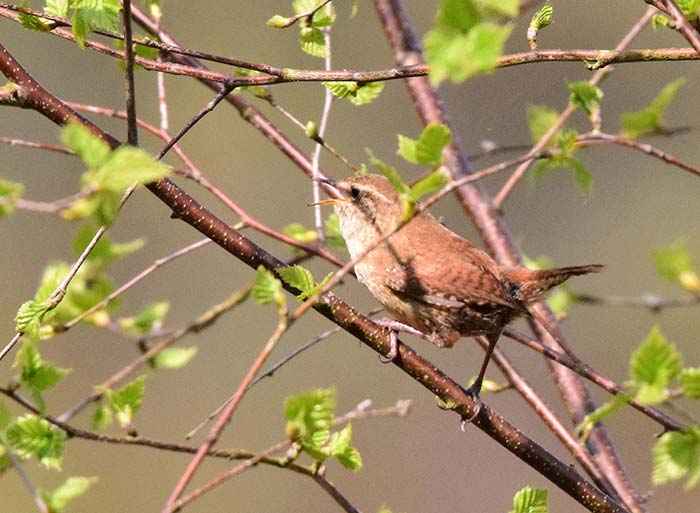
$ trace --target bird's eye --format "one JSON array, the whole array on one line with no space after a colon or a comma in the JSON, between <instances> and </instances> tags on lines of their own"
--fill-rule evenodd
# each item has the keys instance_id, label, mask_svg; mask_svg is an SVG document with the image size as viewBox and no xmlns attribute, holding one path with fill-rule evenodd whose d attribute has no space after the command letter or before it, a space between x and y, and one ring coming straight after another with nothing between
<instances>
[{"instance_id":1,"label":"bird's eye","mask_svg":"<svg viewBox=\"0 0 700 513\"><path fill-rule=\"evenodd\" d=\"M359 198L361 194L361 190L354 186L350 188L350 195L352 198L353 199L357 199Z\"/></svg>"}]
</instances>

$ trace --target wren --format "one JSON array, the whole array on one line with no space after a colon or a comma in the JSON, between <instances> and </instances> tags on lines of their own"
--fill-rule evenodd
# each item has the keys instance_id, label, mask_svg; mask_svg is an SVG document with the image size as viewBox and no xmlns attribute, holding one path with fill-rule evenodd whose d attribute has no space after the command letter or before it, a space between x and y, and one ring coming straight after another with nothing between
<instances>
[{"instance_id":1,"label":"wren","mask_svg":"<svg viewBox=\"0 0 700 513\"><path fill-rule=\"evenodd\" d=\"M421 211L396 232L368 252L354 267L357 277L395 320L382 323L392 329L392 348L387 356L392 360L397 354L397 331L407 331L441 347L451 347L463 336L484 336L488 342L488 348L478 376L468 390L472 397L478 398L488 363L502 330L516 317L531 315L527 306L543 300L551 289L573 276L601 271L602 265L589 265L540 270L533 270L522 267L503 267L486 253L444 226L427 211ZM401 223L404 213L396 190L383 175L361 175L338 181L322 180L342 193L343 199L324 200L320 204L333 204L339 216L340 228L350 254L354 258Z\"/></svg>"}]
</instances>

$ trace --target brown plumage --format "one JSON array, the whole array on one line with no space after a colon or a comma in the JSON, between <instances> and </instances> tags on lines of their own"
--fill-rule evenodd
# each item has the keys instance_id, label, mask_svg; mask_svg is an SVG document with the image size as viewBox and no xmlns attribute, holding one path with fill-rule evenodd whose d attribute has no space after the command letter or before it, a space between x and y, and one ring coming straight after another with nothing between
<instances>
[{"instance_id":1,"label":"brown plumage","mask_svg":"<svg viewBox=\"0 0 700 513\"><path fill-rule=\"evenodd\" d=\"M422 337L441 347L452 347L461 336L486 336L493 347L504 327L516 317L528 314L528 306L545 298L550 289L572 276L601 271L602 265L591 265L542 270L531 270L523 267L507 268L500 265L487 254L445 227L426 211L418 214L405 226L367 254L355 267L357 277L394 318L402 324L419 331ZM364 175L349 178L332 184L344 195L345 200L331 200L339 216L341 230L353 259L381 236L397 226L403 215L397 192L384 176ZM479 378L475 396L481 386Z\"/></svg>"}]
</instances>

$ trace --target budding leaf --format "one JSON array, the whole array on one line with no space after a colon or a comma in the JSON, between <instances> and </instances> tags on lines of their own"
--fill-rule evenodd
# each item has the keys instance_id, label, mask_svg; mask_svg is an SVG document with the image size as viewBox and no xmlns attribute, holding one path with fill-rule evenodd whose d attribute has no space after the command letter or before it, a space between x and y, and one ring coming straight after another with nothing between
<instances>
[{"instance_id":1,"label":"budding leaf","mask_svg":"<svg viewBox=\"0 0 700 513\"><path fill-rule=\"evenodd\" d=\"M662 133L665 131L663 119L664 112L675 96L680 87L685 83L685 79L681 78L666 85L652 101L648 106L636 112L629 112L621 114L622 135L629 138L637 138L643 135L651 133Z\"/></svg>"},{"instance_id":2,"label":"budding leaf","mask_svg":"<svg viewBox=\"0 0 700 513\"><path fill-rule=\"evenodd\" d=\"M537 489L527 486L518 491L513 498L513 505L514 509L510 513L548 513L548 508L547 503L548 493L546 489Z\"/></svg>"},{"instance_id":3,"label":"budding leaf","mask_svg":"<svg viewBox=\"0 0 700 513\"><path fill-rule=\"evenodd\" d=\"M337 81L335 82L323 82L323 85L335 96L349 101L355 105L364 105L370 103L375 100L384 89L384 82L370 82L360 86L357 82L351 81Z\"/></svg>"},{"instance_id":4,"label":"budding leaf","mask_svg":"<svg viewBox=\"0 0 700 513\"><path fill-rule=\"evenodd\" d=\"M407 161L415 164L432 165L437 165L441 163L443 150L451 140L451 132L448 127L442 124L431 122L425 128L417 140L401 135L398 136L399 146L397 153Z\"/></svg>"},{"instance_id":5,"label":"budding leaf","mask_svg":"<svg viewBox=\"0 0 700 513\"><path fill-rule=\"evenodd\" d=\"M696 486L700 480L700 428L692 426L681 432L668 432L662 435L652 450L653 461L652 482L656 486L680 479L687 478L684 489L688 490Z\"/></svg>"},{"instance_id":6,"label":"budding leaf","mask_svg":"<svg viewBox=\"0 0 700 513\"><path fill-rule=\"evenodd\" d=\"M630 385L637 389L636 398L641 402L648 404L654 404L664 401L667 397L667 388L672 379L678 376L682 367L681 356L673 344L665 338L658 326L654 326L647 337L631 355L629 371L631 379Z\"/></svg>"},{"instance_id":7,"label":"budding leaf","mask_svg":"<svg viewBox=\"0 0 700 513\"><path fill-rule=\"evenodd\" d=\"M35 457L45 467L60 470L65 436L64 432L60 430L54 430L48 421L35 415L28 414L16 419L8 425L5 431L5 438L8 444L17 455L22 458Z\"/></svg>"}]
</instances>

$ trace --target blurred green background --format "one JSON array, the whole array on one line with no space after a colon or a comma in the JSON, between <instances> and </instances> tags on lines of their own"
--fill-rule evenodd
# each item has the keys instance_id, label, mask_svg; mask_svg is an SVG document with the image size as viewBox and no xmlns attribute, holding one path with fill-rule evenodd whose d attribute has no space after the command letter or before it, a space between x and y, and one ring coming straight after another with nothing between
<instances>
[{"instance_id":1,"label":"blurred green background","mask_svg":"<svg viewBox=\"0 0 700 513\"><path fill-rule=\"evenodd\" d=\"M261 450L284 438L283 401L290 394L318 387L337 386L340 414L368 397L379 408L405 398L415 401L411 416L355 422L354 440L364 459L365 469L354 474L331 462L327 476L361 511L373 512L384 503L396 512L509 512L513 493L527 484L550 489L550 511L580 511L579 506L473 427L461 433L457 416L440 411L429 393L350 336L342 332L294 360L248 394L218 446ZM583 198L569 171L549 173L540 183L524 180L504 207L505 218L527 256L548 255L556 265L605 263L605 273L572 281L573 290L595 294L640 295L648 291L677 297L682 291L659 280L653 269L651 250L683 238L695 255L700 251L698 178L644 155L619 147L601 146L580 153L594 180L591 195ZM275 311L249 302L181 346L199 345L199 355L183 370L158 372L147 381L147 396L136 423L141 435L177 441L232 392L276 325ZM280 229L291 221L312 224L310 181L229 107L223 104L196 126L181 144L206 175L260 220ZM467 152L477 152L483 139L510 145L529 141L524 107L533 103L563 109L568 99L567 81L588 79L591 74L582 64L551 63L512 67L456 86L447 84L441 89L456 132ZM191 457L140 447L124 447L71 439L68 443L62 474L41 470L31 461L24 465L35 485L51 489L70 475L100 476L100 482L69 507L72 512L158 511ZM288 2L166 2L163 24L183 45L245 60L298 68L321 68L322 62L299 52L295 32L267 29L265 22L272 14L292 12ZM656 322L685 355L687 365L698 365L697 308L672 309L656 315L641 309L580 306L573 309L563 328L580 356L603 374L621 383L627 377L627 356ZM39 81L62 99L123 109L122 73L113 60L47 34L30 33L11 22L0 18L0 40ZM252 279L253 271L212 244L168 266L126 294L122 315L133 314L150 301L171 300L166 327L180 327ZM0 222L3 340L11 339L17 307L34 293L42 268L53 259L71 260L71 240L78 226L46 215L20 212ZM393 81L372 106L358 108L336 101L326 139L356 164L366 160L366 146L411 178L417 173L394 156L397 132L415 137L422 129L400 81ZM604 83L603 120L607 132L617 132L619 113L644 107L665 84L681 76L689 78L666 114L668 126L693 125L699 117L700 75L697 62L620 64ZM331 499L313 482L291 472L262 466L241 475L189 506L188 512L339 511ZM44 357L75 371L48 395L50 413L57 415L138 354L134 344L110 332L79 326L63 336L42 344ZM539 37L540 48L612 48L645 11L644 2L591 1L553 2L556 22ZM139 190L109 232L114 241L146 237L147 247L111 269L116 283L122 283L155 260L200 238L189 226L169 219L169 212L150 192ZM48 201L74 193L83 167L75 158L3 145L0 149L0 176L26 184L26 198ZM333 39L334 68L367 69L392 66L393 61L371 3L360 1L358 17L348 21L349 6L341 2ZM661 429L635 410L625 409L608 422L609 431L633 480L642 492L650 491L650 448ZM484 397L490 405L568 463L572 461L525 403L514 392ZM469 339L447 352L406 336L406 342L452 376L463 381L476 373L482 353ZM173 133L210 100L212 93L194 80L169 75L166 80ZM34 112L0 108L0 135L57 143L57 128ZM274 86L274 98L302 121L320 118L324 87L309 83ZM542 358L504 339L500 345L558 413L565 415ZM9 470L0 478L1 513L29 513L36 509L16 473ZM678 483L651 491L652 511L697 512L698 492L682 493ZM274 362L332 324L312 311L285 336L272 357ZM137 72L138 114L155 125L158 121L154 73ZM696 132L652 142L683 161L700 163ZM457 204L449 197L434 210L453 229L473 239L477 236ZM635 48L688 46L676 33L648 28L632 43ZM405 2L418 34L430 28L437 2ZM349 279L336 293L362 311L377 306L367 291ZM263 105L263 111L306 151L313 146L280 115ZM196 485L232 466L231 462L211 460L196 474ZM525 21L517 22L506 51L526 51ZM256 233L249 236L280 257L290 254L286 248ZM126 139L123 122L92 117L117 137ZM348 172L326 153L323 168L341 177ZM207 205L215 204L202 188L177 180ZM155 154L161 143L142 133L142 145ZM495 194L506 177L490 177L484 184ZM12 375L10 357L0 364L3 383ZM585 131L588 123L580 112L571 124ZM311 265L318 277L331 269L325 263ZM232 224L238 220L218 206L214 209ZM78 425L89 426L88 412L73 420ZM601 402L608 397L592 386L593 395ZM493 365L489 376L501 379Z\"/></svg>"}]
</instances>

